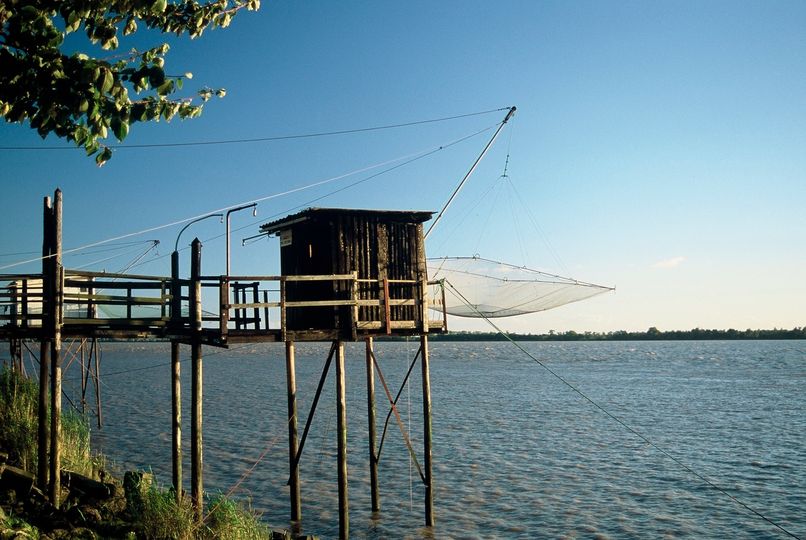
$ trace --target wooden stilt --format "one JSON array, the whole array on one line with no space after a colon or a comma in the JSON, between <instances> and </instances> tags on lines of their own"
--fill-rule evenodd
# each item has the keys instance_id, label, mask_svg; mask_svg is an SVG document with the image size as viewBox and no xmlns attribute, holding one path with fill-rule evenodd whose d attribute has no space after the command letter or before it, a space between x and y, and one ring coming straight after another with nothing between
<instances>
[{"instance_id":1,"label":"wooden stilt","mask_svg":"<svg viewBox=\"0 0 806 540\"><path fill-rule=\"evenodd\" d=\"M201 306L201 284L200 280L201 264L201 243L196 237L192 244L191 275L191 288L190 301L192 332L192 388L191 429L191 495L197 520L201 522L203 505L203 458L202 425L203 374L201 332L202 315Z\"/></svg>"},{"instance_id":2,"label":"wooden stilt","mask_svg":"<svg viewBox=\"0 0 806 540\"><path fill-rule=\"evenodd\" d=\"M51 502L54 506L59 507L60 500L60 477L61 455L60 441L61 437L62 381L61 352L61 336L57 334L55 338L51 343L51 403L50 448L49 495Z\"/></svg>"},{"instance_id":3,"label":"wooden stilt","mask_svg":"<svg viewBox=\"0 0 806 540\"><path fill-rule=\"evenodd\" d=\"M100 369L101 360L100 357L100 350L97 339L92 339L92 349L94 353L95 371L94 377L96 402L97 422L98 429L102 429L103 419L101 396Z\"/></svg>"},{"instance_id":4,"label":"wooden stilt","mask_svg":"<svg viewBox=\"0 0 806 540\"><path fill-rule=\"evenodd\" d=\"M51 360L51 396L50 461L49 494L52 504L58 508L60 504L60 468L61 462L60 455L62 392L61 337L61 316L64 273L63 272L61 255L62 233L62 196L61 191L57 189L54 196L53 213L53 261L51 265L52 272L49 276L52 281L50 288L51 294L49 305L50 309L49 321L52 325Z\"/></svg>"},{"instance_id":5,"label":"wooden stilt","mask_svg":"<svg viewBox=\"0 0 806 540\"><path fill-rule=\"evenodd\" d=\"M49 411L49 379L51 343L47 336L48 332L43 331L40 348L39 398L38 403L38 467L37 474L38 486L43 492L47 492L49 465L49 450L50 442L49 437L50 431L48 409ZM49 314L51 310L47 303L51 299L50 288L52 281L49 277L52 272L53 230L53 211L50 197L45 197L43 207L42 291L42 304L43 326L50 327Z\"/></svg>"},{"instance_id":6,"label":"wooden stilt","mask_svg":"<svg viewBox=\"0 0 806 540\"><path fill-rule=\"evenodd\" d=\"M172 387L172 482L176 495L177 502L181 502L183 481L182 472L181 424L181 374L180 345L178 341L172 339L171 343Z\"/></svg>"},{"instance_id":7,"label":"wooden stilt","mask_svg":"<svg viewBox=\"0 0 806 540\"><path fill-rule=\"evenodd\" d=\"M424 481L425 485L425 522L426 526L434 526L434 500L432 466L432 428L431 405L430 374L428 340L427 334L421 335L421 355L422 377L423 403L423 433L424 455L424 468L423 473L425 477Z\"/></svg>"},{"instance_id":8,"label":"wooden stilt","mask_svg":"<svg viewBox=\"0 0 806 540\"><path fill-rule=\"evenodd\" d=\"M49 464L48 457L50 444L49 439L50 429L48 421L49 400L48 397L50 361L50 351L51 349L50 340L43 339L40 344L39 398L38 403L38 452L37 485L43 492L47 492Z\"/></svg>"},{"instance_id":9,"label":"wooden stilt","mask_svg":"<svg viewBox=\"0 0 806 540\"><path fill-rule=\"evenodd\" d=\"M174 338L171 342L172 387L172 484L174 488L177 502L181 502L183 491L182 451L181 424L181 370L180 343ZM178 332L181 325L181 286L179 280L179 251L173 251L171 259L172 276L171 287L171 309L170 313L172 329L173 332Z\"/></svg>"},{"instance_id":10,"label":"wooden stilt","mask_svg":"<svg viewBox=\"0 0 806 540\"><path fill-rule=\"evenodd\" d=\"M371 503L372 511L376 512L380 511L380 507L378 477L378 459L376 453L376 417L375 394L375 380L373 360L373 337L368 337L365 342L366 354L367 399L368 413L368 437L371 489Z\"/></svg>"},{"instance_id":11,"label":"wooden stilt","mask_svg":"<svg viewBox=\"0 0 806 540\"><path fill-rule=\"evenodd\" d=\"M338 493L339 515L339 539L345 539L349 537L349 514L348 491L347 456L347 427L345 381L345 368L344 345L340 340L337 344L336 366L337 423L338 441L337 445L338 467Z\"/></svg>"},{"instance_id":12,"label":"wooden stilt","mask_svg":"<svg viewBox=\"0 0 806 540\"><path fill-rule=\"evenodd\" d=\"M299 464L297 460L298 442L295 364L295 346L293 341L286 341L286 364L287 386L288 412L289 452L290 475L289 479L291 514L291 521L298 522L301 518L301 500L299 478Z\"/></svg>"},{"instance_id":13,"label":"wooden stilt","mask_svg":"<svg viewBox=\"0 0 806 540\"><path fill-rule=\"evenodd\" d=\"M82 415L86 416L86 395L90 370L89 361L91 361L91 356L88 362L86 351L86 340L83 340L79 348L81 371L81 403Z\"/></svg>"}]
</instances>

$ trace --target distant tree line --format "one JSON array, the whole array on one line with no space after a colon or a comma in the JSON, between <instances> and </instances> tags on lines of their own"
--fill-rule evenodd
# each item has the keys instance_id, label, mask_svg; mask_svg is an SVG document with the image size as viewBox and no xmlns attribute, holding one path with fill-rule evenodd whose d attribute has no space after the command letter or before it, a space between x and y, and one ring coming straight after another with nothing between
<instances>
[{"instance_id":1,"label":"distant tree line","mask_svg":"<svg viewBox=\"0 0 806 540\"><path fill-rule=\"evenodd\" d=\"M806 339L806 327L796 327L792 329L751 329L743 330L729 329L725 330L696 328L685 331L678 330L668 331L662 331L655 327L650 327L647 331L635 332L630 332L622 330L604 333L596 332L588 332L580 333L575 331L557 332L551 330L546 334L508 334L511 339L518 341L641 341L664 340L762 340L785 339ZM430 334L429 339L437 341L506 341L505 337L495 332L481 332L453 331L447 334Z\"/></svg>"}]
</instances>

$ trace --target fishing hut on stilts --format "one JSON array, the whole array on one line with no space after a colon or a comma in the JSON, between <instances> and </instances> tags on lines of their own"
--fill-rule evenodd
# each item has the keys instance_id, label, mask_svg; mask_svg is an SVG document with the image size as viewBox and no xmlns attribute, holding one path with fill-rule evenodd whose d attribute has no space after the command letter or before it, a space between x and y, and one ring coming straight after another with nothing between
<instances>
[{"instance_id":1,"label":"fishing hut on stilts","mask_svg":"<svg viewBox=\"0 0 806 540\"><path fill-rule=\"evenodd\" d=\"M256 276L210 275L202 274L202 244L197 238L192 243L188 278L180 278L178 251L173 252L171 277L68 270L62 265L62 192L57 190L53 199L45 197L42 273L0 275L0 337L9 342L13 366L22 369L23 350L29 341L39 341L39 419L37 483L58 507L61 487L59 432L61 427L63 340L82 344L65 356L82 359L82 400L90 382L94 382L100 426L100 356L97 340L157 340L171 343L172 431L172 478L177 498L184 497L180 369L181 345L191 346L190 493L199 520L202 516L203 480L203 346L227 347L238 343L285 342L288 419L291 521L300 521L303 510L299 468L308 431L331 364L335 363L336 388L339 536L347 539L349 532L345 355L345 342L365 341L369 437L368 443L372 511L380 510L376 423L375 380L379 378L425 488L425 525L434 524L434 497L431 452L431 405L428 334L447 331L443 282L428 280L423 229L433 212L312 208L262 226L260 234L280 236L281 275ZM422 379L423 431L422 466L417 457L374 352L373 339L379 336L419 336ZM330 348L303 432L299 437L295 367L296 342L331 342Z\"/></svg>"},{"instance_id":2,"label":"fishing hut on stilts","mask_svg":"<svg viewBox=\"0 0 806 540\"><path fill-rule=\"evenodd\" d=\"M370 472L372 511L380 511L376 425L375 374L377 370L411 455L418 467L425 489L425 522L429 527L434 521L431 446L431 406L428 337L430 331L445 331L445 317L433 323L429 320L428 281L422 223L431 218L432 212L385 211L313 208L261 226L262 232L279 236L281 261L281 300L285 314L281 336L286 345L288 395L291 517L294 521L301 517L299 463L307 434L331 361L335 358L336 376L340 537L348 537L347 437L344 341L365 341ZM424 438L423 463L421 468L395 408L395 402L383 377L373 347L373 338L379 336L419 336L422 377ZM332 341L331 347L301 441L297 439L295 368L295 341Z\"/></svg>"}]
</instances>

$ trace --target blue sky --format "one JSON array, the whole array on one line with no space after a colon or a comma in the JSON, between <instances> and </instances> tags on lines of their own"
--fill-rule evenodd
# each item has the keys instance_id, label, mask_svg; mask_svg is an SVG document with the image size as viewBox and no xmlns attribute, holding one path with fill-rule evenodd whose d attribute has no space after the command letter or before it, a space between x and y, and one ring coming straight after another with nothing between
<instances>
[{"instance_id":1,"label":"blue sky","mask_svg":"<svg viewBox=\"0 0 806 540\"><path fill-rule=\"evenodd\" d=\"M126 145L256 138L393 124L517 106L519 111L429 240L429 256L474 254L616 287L618 292L544 313L504 320L501 326L515 331L724 328L805 326L806 136L806 3L793 1L747 2L264 2L260 12L239 14L229 29L210 31L198 40L172 38L166 68L169 73L194 72L184 88L225 87L227 98L210 102L199 120L133 126ZM0 267L41 249L41 198L61 186L65 199L65 247L81 246L284 191L448 144L501 121L504 111L451 121L377 132L287 141L180 148L122 149L100 170L78 150L0 151L5 226L0 237ZM314 203L319 206L438 210L486 143L490 130L416 162ZM240 238L256 233L258 224L364 177L364 173L296 194L260 202L258 219L245 212L233 216L233 253L233 273L276 273L278 247L275 238L240 247ZM223 224L211 220L194 225L182 241L197 235L205 242L205 273L224 272ZM180 225L125 240L161 239L161 246L132 271L167 275L169 255ZM55 139L42 140L28 127L0 123L0 146L65 147ZM91 268L118 271L146 247L145 243ZM67 266L77 266L118 253L104 252L66 259ZM162 42L162 35L120 41L122 49ZM508 176L517 191L497 191L508 151ZM452 328L484 329L478 321L454 321Z\"/></svg>"}]
</instances>

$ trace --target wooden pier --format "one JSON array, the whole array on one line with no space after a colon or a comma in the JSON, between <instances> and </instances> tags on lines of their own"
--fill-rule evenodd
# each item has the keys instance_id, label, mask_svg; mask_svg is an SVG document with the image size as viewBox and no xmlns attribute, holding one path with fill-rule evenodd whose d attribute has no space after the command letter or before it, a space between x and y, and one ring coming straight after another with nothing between
<instances>
[{"instance_id":1,"label":"wooden pier","mask_svg":"<svg viewBox=\"0 0 806 540\"><path fill-rule=\"evenodd\" d=\"M374 336L419 336L422 375L424 438L422 479L425 486L425 525L434 523L431 451L431 410L428 333L447 331L442 283L428 281L422 223L431 218L432 212L311 209L262 226L261 233L280 236L281 275L219 276L205 275L202 270L202 245L198 239L192 241L189 278L178 277L178 254L174 252L171 277L69 270L62 265L62 193L57 190L53 198L46 197L44 203L42 272L0 275L0 339L10 341L12 355L21 355L22 343L39 342L40 383L39 456L38 484L58 506L60 458L59 438L61 405L62 343L66 340L82 340L97 345L98 340L161 340L171 343L173 485L179 498L183 491L181 429L180 346L190 346L192 359L191 454L191 496L201 518L203 475L202 345L225 347L236 343L284 342L286 351L291 521L302 519L299 466L308 429L330 365L335 358L337 391L337 429L340 537L349 537L349 511L347 481L347 434L344 368L344 341L366 341L369 454L373 512L380 509L375 420L375 377L380 377L410 452L414 453L385 382L373 349ZM332 344L302 437L298 438L295 369L295 345L296 341L328 341ZM96 348L95 390L101 375ZM48 404L52 412L48 426Z\"/></svg>"}]
</instances>

